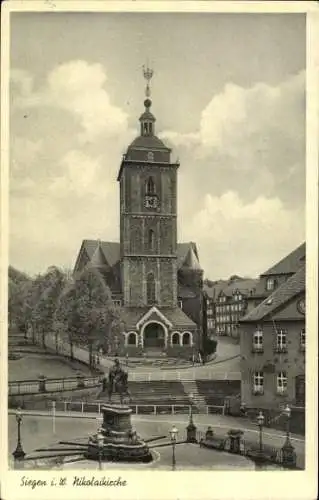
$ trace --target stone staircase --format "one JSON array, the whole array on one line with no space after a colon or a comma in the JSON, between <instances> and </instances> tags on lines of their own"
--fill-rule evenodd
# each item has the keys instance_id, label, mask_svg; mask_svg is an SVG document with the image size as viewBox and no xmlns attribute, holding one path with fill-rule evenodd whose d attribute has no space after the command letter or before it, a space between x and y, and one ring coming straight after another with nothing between
<instances>
[{"instance_id":1,"label":"stone staircase","mask_svg":"<svg viewBox=\"0 0 319 500\"><path fill-rule=\"evenodd\" d=\"M187 380L189 381L182 381L181 380L182 386L183 384L185 395L186 393L189 398L191 393L193 396L193 401L196 408L200 409L205 408L207 403L206 402L205 398L199 393L196 381L192 380Z\"/></svg>"}]
</instances>

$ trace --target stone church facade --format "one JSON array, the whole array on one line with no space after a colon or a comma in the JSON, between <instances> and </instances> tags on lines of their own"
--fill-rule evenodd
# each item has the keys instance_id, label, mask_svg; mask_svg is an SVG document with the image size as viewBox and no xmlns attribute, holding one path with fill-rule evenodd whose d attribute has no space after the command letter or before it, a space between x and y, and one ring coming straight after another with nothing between
<instances>
[{"instance_id":1,"label":"stone church facade","mask_svg":"<svg viewBox=\"0 0 319 500\"><path fill-rule=\"evenodd\" d=\"M145 109L140 118L140 135L131 143L122 159L117 179L120 187L120 243L84 240L75 265L74 272L79 273L87 266L93 266L101 272L111 290L114 302L121 307L121 314L123 321L123 330L117 337L115 350L120 354L138 355L143 354L162 354L172 356L190 356L192 352L201 349L202 339L202 291L203 271L199 263L197 247L193 242L177 244L177 182L179 163L171 161L171 151L155 134L155 118L151 111L149 84L151 72L143 74L147 80Z\"/></svg>"}]
</instances>

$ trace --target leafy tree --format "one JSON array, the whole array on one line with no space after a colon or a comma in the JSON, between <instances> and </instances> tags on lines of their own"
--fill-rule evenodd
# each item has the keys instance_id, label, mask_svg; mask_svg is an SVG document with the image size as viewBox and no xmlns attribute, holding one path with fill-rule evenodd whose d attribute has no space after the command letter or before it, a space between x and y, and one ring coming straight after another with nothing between
<instances>
[{"instance_id":1,"label":"leafy tree","mask_svg":"<svg viewBox=\"0 0 319 500\"><path fill-rule=\"evenodd\" d=\"M53 328L53 323L55 310L56 310L59 298L67 282L67 278L66 274L56 267L53 266L48 268L47 272L43 277L41 285L41 291L32 313L33 321L38 331L41 332L43 348L45 345L45 338L46 334L52 332Z\"/></svg>"},{"instance_id":2,"label":"leafy tree","mask_svg":"<svg viewBox=\"0 0 319 500\"><path fill-rule=\"evenodd\" d=\"M24 310L23 312L25 294L28 287L32 281L30 277L14 268L11 266L9 266L8 273L8 313L9 329L13 328L13 325L21 331L26 332L24 320Z\"/></svg>"},{"instance_id":3,"label":"leafy tree","mask_svg":"<svg viewBox=\"0 0 319 500\"><path fill-rule=\"evenodd\" d=\"M106 345L106 340L111 334L116 325L120 324L120 312L113 304L110 291L98 270L91 268L87 268L80 275L75 277L61 295L55 317L55 328L59 330L59 333L67 337L70 345L70 352L72 358L74 344L80 344L88 346L90 365L92 365L93 354L93 350Z\"/></svg>"}]
</instances>

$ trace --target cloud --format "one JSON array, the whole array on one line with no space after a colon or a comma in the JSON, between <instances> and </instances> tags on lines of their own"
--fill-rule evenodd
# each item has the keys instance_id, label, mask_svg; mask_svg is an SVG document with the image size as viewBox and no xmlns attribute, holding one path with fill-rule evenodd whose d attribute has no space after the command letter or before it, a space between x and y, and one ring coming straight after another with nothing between
<instances>
[{"instance_id":1,"label":"cloud","mask_svg":"<svg viewBox=\"0 0 319 500\"><path fill-rule=\"evenodd\" d=\"M279 196L287 203L303 203L305 194L305 74L302 72L289 78L276 87L258 82L248 89L232 83L227 83L221 92L213 97L202 111L198 128L187 134L183 134L173 131L166 131L161 135L167 138L174 147L178 147L183 170L192 178L193 190L199 192L209 181L216 194L221 194L229 189L236 189L242 197L253 199L262 193L269 197Z\"/></svg>"},{"instance_id":2,"label":"cloud","mask_svg":"<svg viewBox=\"0 0 319 500\"><path fill-rule=\"evenodd\" d=\"M279 258L278 254L290 253L304 238L304 212L303 208L287 209L279 198L267 198L261 195L251 202L246 204L235 191L229 191L219 196L205 195L201 206L188 222L183 221L180 230L185 239L194 239L198 244L200 251L201 262L208 276L216 278L238 274L256 276Z\"/></svg>"},{"instance_id":3,"label":"cloud","mask_svg":"<svg viewBox=\"0 0 319 500\"><path fill-rule=\"evenodd\" d=\"M50 187L51 193L55 196L70 196L75 195L79 196L96 194L96 190L98 187L97 179L101 168L99 159L90 157L82 152L77 150L70 150L61 160L61 164L63 175L54 178Z\"/></svg>"},{"instance_id":4,"label":"cloud","mask_svg":"<svg viewBox=\"0 0 319 500\"><path fill-rule=\"evenodd\" d=\"M21 107L37 107L46 106L60 108L74 115L78 118L83 131L79 137L81 141L91 141L102 135L104 138L124 134L128 127L128 115L120 108L112 104L106 88L107 76L105 69L101 64L90 64L85 61L78 60L65 63L56 67L49 73L45 86L37 91L33 91L32 84L32 77L19 70L14 70L13 81L18 82L22 91L20 98L15 101Z\"/></svg>"}]
</instances>

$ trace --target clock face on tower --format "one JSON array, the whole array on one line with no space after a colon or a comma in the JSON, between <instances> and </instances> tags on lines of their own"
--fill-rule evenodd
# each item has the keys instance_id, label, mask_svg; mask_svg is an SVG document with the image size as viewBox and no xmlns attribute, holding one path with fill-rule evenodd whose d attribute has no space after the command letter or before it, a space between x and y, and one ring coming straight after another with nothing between
<instances>
[{"instance_id":1,"label":"clock face on tower","mask_svg":"<svg viewBox=\"0 0 319 500\"><path fill-rule=\"evenodd\" d=\"M159 201L157 196L153 194L149 194L145 196L144 200L144 204L145 208L152 209L157 209L159 205Z\"/></svg>"},{"instance_id":2,"label":"clock face on tower","mask_svg":"<svg viewBox=\"0 0 319 500\"><path fill-rule=\"evenodd\" d=\"M303 298L301 299L297 302L297 308L300 313L304 315L305 315L305 308L306 310L305 299Z\"/></svg>"}]
</instances>

